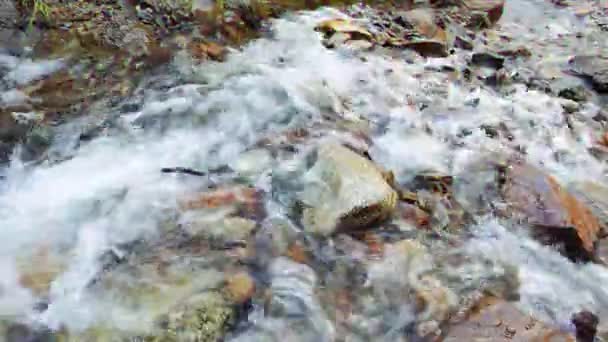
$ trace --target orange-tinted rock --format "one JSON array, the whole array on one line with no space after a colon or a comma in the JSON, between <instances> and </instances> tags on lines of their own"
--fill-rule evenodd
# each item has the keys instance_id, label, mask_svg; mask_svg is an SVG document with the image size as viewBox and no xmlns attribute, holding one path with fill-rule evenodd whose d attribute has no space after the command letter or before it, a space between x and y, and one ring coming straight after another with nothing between
<instances>
[{"instance_id":1,"label":"orange-tinted rock","mask_svg":"<svg viewBox=\"0 0 608 342\"><path fill-rule=\"evenodd\" d=\"M534 235L543 242L563 248L562 252L572 259L581 260L589 260L594 259L595 245L600 229L599 222L590 209L564 189L553 177L530 165L520 163L511 165L506 172L506 180L503 192L506 201L512 214L534 227Z\"/></svg>"},{"instance_id":2,"label":"orange-tinted rock","mask_svg":"<svg viewBox=\"0 0 608 342\"><path fill-rule=\"evenodd\" d=\"M471 11L484 12L488 17L489 21L493 24L497 22L501 17L503 13L504 9L505 0L463 0L464 7Z\"/></svg>"},{"instance_id":3,"label":"orange-tinted rock","mask_svg":"<svg viewBox=\"0 0 608 342\"><path fill-rule=\"evenodd\" d=\"M237 213L241 216L255 219L264 215L264 207L262 199L262 192L254 188L240 187L235 187L215 190L194 195L187 199L181 201L180 206L182 210L187 210L210 209L231 206L235 206Z\"/></svg>"},{"instance_id":4,"label":"orange-tinted rock","mask_svg":"<svg viewBox=\"0 0 608 342\"><path fill-rule=\"evenodd\" d=\"M219 61L223 60L226 53L226 51L224 47L216 43L212 42L208 42L204 43L193 43L190 49L192 56L199 59L210 59L214 60Z\"/></svg>"},{"instance_id":5,"label":"orange-tinted rock","mask_svg":"<svg viewBox=\"0 0 608 342\"><path fill-rule=\"evenodd\" d=\"M403 17L407 23L411 24L421 39L406 40L400 44L403 47L414 50L423 56L430 57L444 57L448 56L447 34L443 29L436 24L432 12L421 9L416 9L402 13Z\"/></svg>"},{"instance_id":6,"label":"orange-tinted rock","mask_svg":"<svg viewBox=\"0 0 608 342\"><path fill-rule=\"evenodd\" d=\"M172 53L170 49L163 47L158 46L154 46L149 48L148 53L145 58L148 65L153 67L165 64L171 61L172 57Z\"/></svg>"},{"instance_id":7,"label":"orange-tinted rock","mask_svg":"<svg viewBox=\"0 0 608 342\"><path fill-rule=\"evenodd\" d=\"M474 312L464 321L449 328L443 342L478 341L488 341L535 342L576 342L575 337L571 334L559 331L525 314L516 308L513 304L493 298L489 298L482 301Z\"/></svg>"},{"instance_id":8,"label":"orange-tinted rock","mask_svg":"<svg viewBox=\"0 0 608 342\"><path fill-rule=\"evenodd\" d=\"M253 295L255 291L255 283L252 277L245 271L241 271L234 274L230 275L226 281L226 292L229 298L236 303L243 303L249 300Z\"/></svg>"},{"instance_id":9,"label":"orange-tinted rock","mask_svg":"<svg viewBox=\"0 0 608 342\"><path fill-rule=\"evenodd\" d=\"M287 256L294 261L300 263L305 264L309 263L310 259L308 251L307 251L301 243L297 241L291 244L290 244L287 250Z\"/></svg>"}]
</instances>

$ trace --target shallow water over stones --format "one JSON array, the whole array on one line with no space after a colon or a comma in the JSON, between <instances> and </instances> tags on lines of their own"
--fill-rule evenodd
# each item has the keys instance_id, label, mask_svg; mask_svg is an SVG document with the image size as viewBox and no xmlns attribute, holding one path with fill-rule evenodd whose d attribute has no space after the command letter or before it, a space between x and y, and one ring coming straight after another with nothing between
<instances>
[{"instance_id":1,"label":"shallow water over stones","mask_svg":"<svg viewBox=\"0 0 608 342\"><path fill-rule=\"evenodd\" d=\"M136 338L153 341L208 341L225 334L225 340L364 341L373 338L389 341L449 338L450 327L488 296L511 300L514 309L568 335L573 333L570 317L585 309L600 317L600 331L605 330L608 311L608 268L598 263L574 263L556 249L535 241L526 223L502 214L511 204L501 194L505 162L516 156L551 176L603 221L604 195L576 185L587 181L605 185L605 155L597 144L604 133L602 98L583 79L567 74L569 56L598 53L605 45L592 18L576 16L573 10L540 0L508 0L498 26L475 33L473 51L457 48L445 58L423 58L412 51L389 46L336 44L328 49L316 27L325 20L341 18L367 30L383 14L359 5L342 12L326 8L310 12L291 13L270 23L271 33L227 54L225 61L198 63L179 53L162 75L148 75L124 102L94 106L85 116L56 127L46 156L33 163L18 159L18 153L2 170L0 182L0 271L2 331L15 331L13 323L25 324L69 340L122 341ZM561 88L583 85L592 95L574 105L559 97ZM486 52L502 56L503 67L476 65L472 54ZM4 59L4 79L17 84L17 64L12 56ZM308 219L322 214L327 218L320 235ZM55 62L38 62L33 70L55 71ZM2 94L3 103L19 97L7 85ZM359 223L334 232L336 222L347 219ZM19 77L37 77L41 74L18 72ZM339 156L326 152L345 149ZM593 250L591 238L584 247Z\"/></svg>"}]
</instances>

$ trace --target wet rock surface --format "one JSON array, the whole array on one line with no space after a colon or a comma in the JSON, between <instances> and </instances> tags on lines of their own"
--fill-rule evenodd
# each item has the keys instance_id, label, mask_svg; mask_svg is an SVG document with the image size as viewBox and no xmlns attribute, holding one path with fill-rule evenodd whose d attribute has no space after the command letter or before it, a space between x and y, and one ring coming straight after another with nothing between
<instances>
[{"instance_id":1,"label":"wet rock surface","mask_svg":"<svg viewBox=\"0 0 608 342\"><path fill-rule=\"evenodd\" d=\"M459 341L473 339L499 341L564 341L573 342L577 340L574 334L567 332L562 332L554 328L552 328L517 309L513 304L499 300L488 298L479 303L475 311L471 313L466 322L458 324L451 328L443 340L446 341Z\"/></svg>"},{"instance_id":2,"label":"wet rock surface","mask_svg":"<svg viewBox=\"0 0 608 342\"><path fill-rule=\"evenodd\" d=\"M303 225L307 231L327 235L336 231L353 230L364 228L373 223L387 219L394 209L397 201L397 195L385 180L377 167L370 161L343 146L331 142L320 147L316 152L316 160L312 167L304 177L310 181L310 187L314 187L316 182L320 182L318 191L309 188L304 191Z\"/></svg>"},{"instance_id":3,"label":"wet rock surface","mask_svg":"<svg viewBox=\"0 0 608 342\"><path fill-rule=\"evenodd\" d=\"M533 226L533 233L548 244L563 244L563 252L572 259L594 260L595 246L600 230L599 223L591 210L569 193L550 176L544 174L539 170L529 165L515 164L507 168L504 190L505 199L511 210L522 215L525 222Z\"/></svg>"},{"instance_id":4,"label":"wet rock surface","mask_svg":"<svg viewBox=\"0 0 608 342\"><path fill-rule=\"evenodd\" d=\"M0 43L17 31L21 33L0 51L0 237L4 243L0 260L0 341L48 341L440 341L589 341L603 336L608 312L608 258L605 171L607 156L602 15L606 6L590 1L499 0L413 1L394 3L215 1L20 1L16 7L0 0Z\"/></svg>"},{"instance_id":5,"label":"wet rock surface","mask_svg":"<svg viewBox=\"0 0 608 342\"><path fill-rule=\"evenodd\" d=\"M574 72L590 79L595 90L601 93L605 93L608 92L608 57L602 56L576 56L571 61L571 67Z\"/></svg>"}]
</instances>

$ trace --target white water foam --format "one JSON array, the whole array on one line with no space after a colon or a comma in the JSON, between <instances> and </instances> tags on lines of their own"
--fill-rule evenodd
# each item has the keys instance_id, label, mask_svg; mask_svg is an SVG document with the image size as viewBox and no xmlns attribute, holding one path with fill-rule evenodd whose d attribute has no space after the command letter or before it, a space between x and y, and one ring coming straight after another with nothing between
<instances>
[{"instance_id":1,"label":"white water foam","mask_svg":"<svg viewBox=\"0 0 608 342\"><path fill-rule=\"evenodd\" d=\"M187 63L177 66L192 83L169 92L165 97L147 99L141 111L124 117L125 133L96 138L73 151L66 161L30 166L15 160L7 171L0 195L0 243L2 290L0 294L0 312L21 318L25 316L54 328L84 329L103 319L116 327L128 329L132 323L105 315L108 306L121 307L120 302L100 304L86 286L100 269L99 256L114 245L154 233L165 212L175 208L177 198L189 191L192 184L158 172L162 167L183 166L202 170L233 162L239 154L264 134L319 119L327 112L335 112L351 118L387 118L387 132L376 138L371 155L382 165L395 171L401 181L424 169L458 173L460 165L489 151L507 151L514 147L505 142L489 138L478 129L481 124L505 123L514 136L514 142L525 145L530 161L552 173L564 182L582 179L603 180L605 166L587 152L593 131L583 125L578 136L573 136L563 116L559 100L540 92L516 86L510 94L501 94L489 89L451 84L445 74L425 71L424 66L371 53L362 59L350 50L326 50L313 28L322 19L345 15L333 10L319 10L274 21L274 38L256 40L242 50L231 54L226 62L193 66ZM593 266L575 265L525 237L510 233L493 223L480 228L477 236L470 244L470 253L493 256L499 262L516 264L522 271L523 306L534 310L540 303L551 308L536 311L560 320L584 306L604 313L607 293L597 285L608 278L606 270ZM65 260L68 267L52 283L49 308L41 314L32 310L36 295L18 284L19 271L15 263L44 246ZM138 121L169 119L169 128L162 130L136 128ZM417 103L428 103L431 110L422 111L407 102L413 99ZM563 33L563 25L547 27L550 35ZM520 11L508 6L506 20L511 20ZM543 9L537 1L512 1ZM48 71L54 68L54 64L27 69ZM459 57L442 59L447 63L458 63ZM473 97L480 100L476 107L468 104ZM557 150L563 155L558 161L553 156ZM562 269L569 271L556 277L554 273ZM464 129L472 131L469 135L459 136ZM536 38L546 38L543 33L535 32ZM540 20L541 15L523 19ZM14 74L14 81L26 81Z\"/></svg>"}]
</instances>

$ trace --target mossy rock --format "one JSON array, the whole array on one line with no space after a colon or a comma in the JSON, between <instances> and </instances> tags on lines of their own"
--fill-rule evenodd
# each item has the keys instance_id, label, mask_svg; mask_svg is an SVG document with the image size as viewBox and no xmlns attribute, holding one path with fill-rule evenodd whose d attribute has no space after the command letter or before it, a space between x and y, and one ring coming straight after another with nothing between
<instances>
[{"instance_id":1,"label":"mossy rock","mask_svg":"<svg viewBox=\"0 0 608 342\"><path fill-rule=\"evenodd\" d=\"M209 342L221 340L229 328L234 323L236 316L236 311L233 305L229 302L218 292L209 292L197 295L189 299L161 320L162 330L155 336L147 336L144 340L148 342Z\"/></svg>"}]
</instances>

